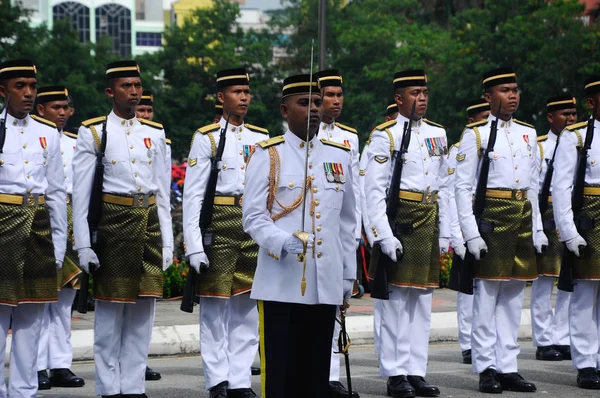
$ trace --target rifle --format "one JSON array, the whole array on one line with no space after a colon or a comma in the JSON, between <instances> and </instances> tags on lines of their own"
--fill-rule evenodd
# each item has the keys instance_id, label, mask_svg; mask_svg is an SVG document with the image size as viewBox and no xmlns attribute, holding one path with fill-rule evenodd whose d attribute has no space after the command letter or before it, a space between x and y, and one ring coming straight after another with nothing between
<instances>
[{"instance_id":1,"label":"rifle","mask_svg":"<svg viewBox=\"0 0 600 398\"><path fill-rule=\"evenodd\" d=\"M87 218L89 226L91 247L94 252L98 254L99 238L99 226L102 216L102 206L103 208L102 198L104 175L104 169L103 160L105 153L107 142L107 138L106 121L104 121L102 127L102 137L99 151L96 154L96 161L94 178L92 188L89 205L88 216ZM80 281L79 297L77 303L77 311L83 314L87 313L89 282L90 275L93 275L95 268L94 264L88 264L89 274L82 270Z\"/></svg>"},{"instance_id":2,"label":"rifle","mask_svg":"<svg viewBox=\"0 0 600 398\"><path fill-rule=\"evenodd\" d=\"M592 224L593 220L586 219L581 216L581 212L583 205L583 201L587 160L587 155L592 143L594 131L594 125L597 115L598 105L598 101L596 101L593 114L592 119L588 121L585 141L583 147L577 147L578 152L575 181L572 192L572 208L575 224L580 234L582 230L587 230L593 228ZM574 253L565 247L563 254L557 287L561 290L568 292L573 292L573 273L572 264L576 261L577 257ZM581 256L586 246L580 245L578 250Z\"/></svg>"},{"instance_id":3,"label":"rifle","mask_svg":"<svg viewBox=\"0 0 600 398\"><path fill-rule=\"evenodd\" d=\"M497 136L497 131L498 121L501 110L501 103L499 103L495 120L493 120L490 129L490 133L487 146L482 155L482 161L474 198L473 211L480 233L484 230L489 231L493 230L493 225L480 219L485 207L487 186L491 161L490 153L493 152ZM462 293L472 295L473 291L474 267L475 257L467 249L464 260L462 262L462 266L458 271L458 280L459 282L458 291ZM482 250L480 254L480 258L485 257L486 251Z\"/></svg>"},{"instance_id":4,"label":"rifle","mask_svg":"<svg viewBox=\"0 0 600 398\"><path fill-rule=\"evenodd\" d=\"M7 113L10 100L10 95L8 95L6 101L4 112L4 116L0 121L0 153L3 153L3 148L5 143L6 137L6 125Z\"/></svg>"},{"instance_id":5,"label":"rifle","mask_svg":"<svg viewBox=\"0 0 600 398\"><path fill-rule=\"evenodd\" d=\"M396 217L398 212L399 202L399 195L403 166L404 162L403 159L408 150L410 142L412 127L412 122L414 117L416 106L416 99L412 106L409 121L404 123L402 140L399 151L394 151L393 156L396 159L389 188L387 193L386 204L386 213L390 227L395 237L401 229L407 229L396 223ZM371 297L378 299L389 300L387 267L390 259L382 252L380 242L373 243L373 252L372 259L376 264L376 269L375 276L371 283ZM402 252L397 250L397 259L399 263L402 258Z\"/></svg>"},{"instance_id":6,"label":"rifle","mask_svg":"<svg viewBox=\"0 0 600 398\"><path fill-rule=\"evenodd\" d=\"M214 200L217 183L218 175L220 171L219 165L225 148L226 134L231 114L231 110L229 110L225 126L221 129L219 142L215 156L211 158L211 168L200 213L199 223L204 247L211 246L214 242L214 232L206 232L212 223ZM189 313L193 313L193 308L196 297L196 287L198 275L194 268L190 266L183 294L180 310ZM208 270L208 265L200 264L200 274L205 274Z\"/></svg>"},{"instance_id":7,"label":"rifle","mask_svg":"<svg viewBox=\"0 0 600 398\"><path fill-rule=\"evenodd\" d=\"M554 172L554 162L560 138L560 134L557 137L557 142L553 151L553 155L549 160L547 170L539 196L539 203L540 213L542 217L548 208L548 201L550 194L550 190L553 172ZM562 131L567 127L567 121L565 121Z\"/></svg>"}]
</instances>

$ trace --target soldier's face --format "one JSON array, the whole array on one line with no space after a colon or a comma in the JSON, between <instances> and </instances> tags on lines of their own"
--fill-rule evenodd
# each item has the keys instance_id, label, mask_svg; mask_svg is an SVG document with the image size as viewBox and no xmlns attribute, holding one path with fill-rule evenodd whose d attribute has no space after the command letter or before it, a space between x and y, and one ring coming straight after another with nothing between
<instances>
[{"instance_id":1,"label":"soldier's face","mask_svg":"<svg viewBox=\"0 0 600 398\"><path fill-rule=\"evenodd\" d=\"M339 117L342 111L343 106L344 98L342 87L338 86L327 86L322 90L323 94L322 98L323 102L323 114L331 118L335 119Z\"/></svg>"},{"instance_id":2,"label":"soldier's face","mask_svg":"<svg viewBox=\"0 0 600 398\"><path fill-rule=\"evenodd\" d=\"M113 80L111 87L106 88L105 92L114 102L117 106L125 108L135 108L140 101L143 89L140 77L128 77L126 78L118 78Z\"/></svg>"},{"instance_id":3,"label":"soldier's face","mask_svg":"<svg viewBox=\"0 0 600 398\"><path fill-rule=\"evenodd\" d=\"M286 120L291 131L300 138L304 140L306 136L306 128L310 117L309 135L312 137L318 130L322 119L323 109L322 99L320 94L313 94L310 102L308 93L299 95L294 95L286 98L280 108L281 114ZM310 113L309 110L309 101L310 103Z\"/></svg>"},{"instance_id":4,"label":"soldier's face","mask_svg":"<svg viewBox=\"0 0 600 398\"><path fill-rule=\"evenodd\" d=\"M22 117L33 110L35 99L37 92L37 80L34 78L12 78L14 79L9 79L2 85L0 85L0 93L4 98L6 103L6 98L10 97L8 112L17 117Z\"/></svg>"},{"instance_id":5,"label":"soldier's face","mask_svg":"<svg viewBox=\"0 0 600 398\"><path fill-rule=\"evenodd\" d=\"M564 127L573 124L577 121L577 110L575 108L560 110L547 114L547 119L550 124L551 130L556 133L560 133Z\"/></svg>"},{"instance_id":6,"label":"soldier's face","mask_svg":"<svg viewBox=\"0 0 600 398\"><path fill-rule=\"evenodd\" d=\"M63 101L56 101L50 102L43 104L38 104L37 109L38 114L42 117L56 124L58 128L62 130L66 125L71 114L71 109L69 106L67 100Z\"/></svg>"},{"instance_id":7,"label":"soldier's face","mask_svg":"<svg viewBox=\"0 0 600 398\"><path fill-rule=\"evenodd\" d=\"M138 105L135 110L137 118L152 121L153 119L153 106L147 105Z\"/></svg>"},{"instance_id":8,"label":"soldier's face","mask_svg":"<svg viewBox=\"0 0 600 398\"><path fill-rule=\"evenodd\" d=\"M428 91L427 87L421 86L411 86L403 89L395 95L395 100L398 105L399 111L404 117L409 117L412 109L413 103L416 101L414 120L418 120L424 116L427 110L428 102Z\"/></svg>"},{"instance_id":9,"label":"soldier's face","mask_svg":"<svg viewBox=\"0 0 600 398\"><path fill-rule=\"evenodd\" d=\"M249 105L251 101L251 95L249 85L238 85L236 86L229 86L218 92L217 96L220 102L223 104L224 114L225 116L230 110L233 114L244 117L247 114Z\"/></svg>"},{"instance_id":10,"label":"soldier's face","mask_svg":"<svg viewBox=\"0 0 600 398\"><path fill-rule=\"evenodd\" d=\"M501 114L511 114L517 111L520 101L520 91L517 83L506 83L508 84L503 84L492 87L490 92L483 95L490 104L492 112L496 112L501 103Z\"/></svg>"}]
</instances>

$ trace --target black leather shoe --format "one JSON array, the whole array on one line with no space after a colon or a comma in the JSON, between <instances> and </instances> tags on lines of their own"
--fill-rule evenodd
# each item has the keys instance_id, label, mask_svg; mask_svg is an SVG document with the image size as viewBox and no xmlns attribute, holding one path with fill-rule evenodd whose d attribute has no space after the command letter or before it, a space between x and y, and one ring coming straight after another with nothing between
<instances>
[{"instance_id":1,"label":"black leather shoe","mask_svg":"<svg viewBox=\"0 0 600 398\"><path fill-rule=\"evenodd\" d=\"M49 378L50 382L53 387L81 387L85 385L84 379L75 375L70 369L51 369Z\"/></svg>"},{"instance_id":2,"label":"black leather shoe","mask_svg":"<svg viewBox=\"0 0 600 398\"><path fill-rule=\"evenodd\" d=\"M472 364L472 354L471 349L466 350L462 351L462 355L463 363L466 364Z\"/></svg>"},{"instance_id":3,"label":"black leather shoe","mask_svg":"<svg viewBox=\"0 0 600 398\"><path fill-rule=\"evenodd\" d=\"M261 373L261 368L259 367L252 366L251 369L251 375L260 375Z\"/></svg>"},{"instance_id":4,"label":"black leather shoe","mask_svg":"<svg viewBox=\"0 0 600 398\"><path fill-rule=\"evenodd\" d=\"M502 385L498 379L496 369L488 368L479 374L479 391L485 393L499 394L502 393Z\"/></svg>"},{"instance_id":5,"label":"black leather shoe","mask_svg":"<svg viewBox=\"0 0 600 398\"><path fill-rule=\"evenodd\" d=\"M228 389L227 391L227 395L225 395L229 398L253 398L257 397L257 396L254 391L250 388L242 388L240 389Z\"/></svg>"},{"instance_id":6,"label":"black leather shoe","mask_svg":"<svg viewBox=\"0 0 600 398\"><path fill-rule=\"evenodd\" d=\"M388 378L387 385L387 395L396 398L412 398L416 396L415 389L411 385L408 380L406 376L402 375L398 376L393 376Z\"/></svg>"},{"instance_id":7,"label":"black leather shoe","mask_svg":"<svg viewBox=\"0 0 600 398\"><path fill-rule=\"evenodd\" d=\"M124 398L148 398L146 394L121 394L123 395L119 395L119 397Z\"/></svg>"},{"instance_id":8,"label":"black leather shoe","mask_svg":"<svg viewBox=\"0 0 600 398\"><path fill-rule=\"evenodd\" d=\"M161 375L160 372L154 370L148 367L146 367L145 374L145 380L150 381L154 381L159 380L161 379Z\"/></svg>"},{"instance_id":9,"label":"black leather shoe","mask_svg":"<svg viewBox=\"0 0 600 398\"><path fill-rule=\"evenodd\" d=\"M519 373L513 372L515 373L497 373L498 380L500 381L503 390L507 391L526 392L536 392L536 387L533 383L526 381Z\"/></svg>"},{"instance_id":10,"label":"black leather shoe","mask_svg":"<svg viewBox=\"0 0 600 398\"><path fill-rule=\"evenodd\" d=\"M572 359L570 347L569 345L555 345L554 348L556 350L562 354L564 360L570 360Z\"/></svg>"},{"instance_id":11,"label":"black leather shoe","mask_svg":"<svg viewBox=\"0 0 600 398\"><path fill-rule=\"evenodd\" d=\"M577 383L578 387L585 389L600 389L600 376L595 368L591 367L586 368L578 369Z\"/></svg>"},{"instance_id":12,"label":"black leather shoe","mask_svg":"<svg viewBox=\"0 0 600 398\"><path fill-rule=\"evenodd\" d=\"M339 381L329 381L329 395L328 393L329 398L349 398L349 392L343 384ZM359 394L355 390L352 393L352 398L360 398Z\"/></svg>"},{"instance_id":13,"label":"black leather shoe","mask_svg":"<svg viewBox=\"0 0 600 398\"><path fill-rule=\"evenodd\" d=\"M116 394L114 395L102 395L102 398L122 398L125 397L120 394Z\"/></svg>"},{"instance_id":14,"label":"black leather shoe","mask_svg":"<svg viewBox=\"0 0 600 398\"><path fill-rule=\"evenodd\" d=\"M228 398L227 387L229 382L225 381L214 386L210 389L209 390L209 397L212 398Z\"/></svg>"},{"instance_id":15,"label":"black leather shoe","mask_svg":"<svg viewBox=\"0 0 600 398\"><path fill-rule=\"evenodd\" d=\"M440 391L438 387L428 384L423 377L419 376L414 376L408 375L407 379L412 387L413 387L415 391L417 396L424 397L436 397L440 395Z\"/></svg>"},{"instance_id":16,"label":"black leather shoe","mask_svg":"<svg viewBox=\"0 0 600 398\"><path fill-rule=\"evenodd\" d=\"M536 359L544 361L563 361L563 355L557 350L552 346L541 346L537 347L536 354Z\"/></svg>"},{"instance_id":17,"label":"black leather shoe","mask_svg":"<svg viewBox=\"0 0 600 398\"><path fill-rule=\"evenodd\" d=\"M46 370L42 370L44 371L38 371L38 390L47 390L51 389L51 383L48 377Z\"/></svg>"}]
</instances>

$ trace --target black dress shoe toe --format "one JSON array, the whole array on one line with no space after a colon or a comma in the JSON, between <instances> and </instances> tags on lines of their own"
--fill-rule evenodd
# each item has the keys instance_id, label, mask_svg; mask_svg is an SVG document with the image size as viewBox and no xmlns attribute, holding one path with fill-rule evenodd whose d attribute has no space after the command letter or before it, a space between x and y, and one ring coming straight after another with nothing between
<instances>
[{"instance_id":1,"label":"black dress shoe toe","mask_svg":"<svg viewBox=\"0 0 600 398\"><path fill-rule=\"evenodd\" d=\"M76 376L70 369L51 369L49 378L50 382L53 387L81 387L85 385L85 381L80 377Z\"/></svg>"},{"instance_id":2,"label":"black dress shoe toe","mask_svg":"<svg viewBox=\"0 0 600 398\"><path fill-rule=\"evenodd\" d=\"M499 394L502 393L502 385L498 379L496 370L489 368L479 374L479 391L485 393Z\"/></svg>"},{"instance_id":3,"label":"black dress shoe toe","mask_svg":"<svg viewBox=\"0 0 600 398\"><path fill-rule=\"evenodd\" d=\"M121 394L123 395L119 395L119 397L124 398L148 398L146 394Z\"/></svg>"},{"instance_id":4,"label":"black dress shoe toe","mask_svg":"<svg viewBox=\"0 0 600 398\"><path fill-rule=\"evenodd\" d=\"M462 351L462 355L463 363L466 364L472 364L472 353L471 349L466 350Z\"/></svg>"},{"instance_id":5,"label":"black dress shoe toe","mask_svg":"<svg viewBox=\"0 0 600 398\"><path fill-rule=\"evenodd\" d=\"M148 367L146 367L145 376L145 380L149 381L153 381L160 380L161 378L161 376L160 372L154 370Z\"/></svg>"},{"instance_id":6,"label":"black dress shoe toe","mask_svg":"<svg viewBox=\"0 0 600 398\"><path fill-rule=\"evenodd\" d=\"M250 388L243 388L239 389L228 389L227 392L227 397L230 398L253 398L257 397L257 396L254 391Z\"/></svg>"},{"instance_id":7,"label":"black dress shoe toe","mask_svg":"<svg viewBox=\"0 0 600 398\"><path fill-rule=\"evenodd\" d=\"M261 373L261 368L259 367L252 366L251 369L251 375L260 375Z\"/></svg>"},{"instance_id":8,"label":"black dress shoe toe","mask_svg":"<svg viewBox=\"0 0 600 398\"><path fill-rule=\"evenodd\" d=\"M417 396L422 397L436 397L440 395L440 391L438 387L428 384L423 377L419 376L413 376L409 375L407 378L410 384L414 389Z\"/></svg>"},{"instance_id":9,"label":"black dress shoe toe","mask_svg":"<svg viewBox=\"0 0 600 398\"><path fill-rule=\"evenodd\" d=\"M520 374L516 373L498 373L497 376L501 384L503 390L507 391L526 392L536 392L536 387L533 383L526 381Z\"/></svg>"},{"instance_id":10,"label":"black dress shoe toe","mask_svg":"<svg viewBox=\"0 0 600 398\"><path fill-rule=\"evenodd\" d=\"M44 371L38 371L38 390L47 390L51 389L52 386L47 374L46 370L42 370Z\"/></svg>"},{"instance_id":11,"label":"black dress shoe toe","mask_svg":"<svg viewBox=\"0 0 600 398\"><path fill-rule=\"evenodd\" d=\"M556 350L562 354L564 360L572 360L570 345L556 345L554 346L555 350Z\"/></svg>"},{"instance_id":12,"label":"black dress shoe toe","mask_svg":"<svg viewBox=\"0 0 600 398\"><path fill-rule=\"evenodd\" d=\"M600 376L595 368L591 367L587 368L578 369L577 383L578 387L585 389L600 389Z\"/></svg>"},{"instance_id":13,"label":"black dress shoe toe","mask_svg":"<svg viewBox=\"0 0 600 398\"><path fill-rule=\"evenodd\" d=\"M341 382L337 381L329 381L329 387L328 392L329 390L328 398L349 398L349 393L345 386ZM359 394L355 391L352 391L352 398L360 398Z\"/></svg>"},{"instance_id":14,"label":"black dress shoe toe","mask_svg":"<svg viewBox=\"0 0 600 398\"><path fill-rule=\"evenodd\" d=\"M114 395L102 395L102 398L122 398L125 397L120 394L116 394Z\"/></svg>"},{"instance_id":15,"label":"black dress shoe toe","mask_svg":"<svg viewBox=\"0 0 600 398\"><path fill-rule=\"evenodd\" d=\"M413 398L416 394L415 390L408 381L407 377L403 375L389 377L387 384L387 395L396 398Z\"/></svg>"},{"instance_id":16,"label":"black dress shoe toe","mask_svg":"<svg viewBox=\"0 0 600 398\"><path fill-rule=\"evenodd\" d=\"M225 381L216 385L209 389L209 397L212 398L228 398L227 387L229 382Z\"/></svg>"},{"instance_id":17,"label":"black dress shoe toe","mask_svg":"<svg viewBox=\"0 0 600 398\"><path fill-rule=\"evenodd\" d=\"M544 361L563 361L563 355L557 350L552 346L543 346L537 347L536 354L536 359Z\"/></svg>"}]
</instances>

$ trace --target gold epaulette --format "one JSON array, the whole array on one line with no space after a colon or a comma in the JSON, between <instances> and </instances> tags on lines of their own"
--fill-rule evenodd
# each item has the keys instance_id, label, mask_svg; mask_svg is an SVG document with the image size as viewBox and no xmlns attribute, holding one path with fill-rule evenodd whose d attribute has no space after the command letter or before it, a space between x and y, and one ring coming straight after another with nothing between
<instances>
[{"instance_id":1,"label":"gold epaulette","mask_svg":"<svg viewBox=\"0 0 600 398\"><path fill-rule=\"evenodd\" d=\"M548 139L548 135L543 135L545 136L541 136L537 137L537 142L543 142L547 140Z\"/></svg>"},{"instance_id":2,"label":"gold epaulette","mask_svg":"<svg viewBox=\"0 0 600 398\"><path fill-rule=\"evenodd\" d=\"M439 124L425 118L422 118L423 122L429 125L441 128L445 128L443 126Z\"/></svg>"},{"instance_id":3,"label":"gold epaulette","mask_svg":"<svg viewBox=\"0 0 600 398\"><path fill-rule=\"evenodd\" d=\"M573 131L578 129L581 128L587 127L588 122L586 121L584 121L582 122L570 125L566 127L566 130Z\"/></svg>"},{"instance_id":4,"label":"gold epaulette","mask_svg":"<svg viewBox=\"0 0 600 398\"><path fill-rule=\"evenodd\" d=\"M90 127L91 125L100 124L98 123L103 122L106 120L106 116L102 116L94 118L81 122L84 127Z\"/></svg>"},{"instance_id":5,"label":"gold epaulette","mask_svg":"<svg viewBox=\"0 0 600 398\"><path fill-rule=\"evenodd\" d=\"M351 148L343 144L342 144L324 139L319 140L324 144L327 145L332 146L337 148L342 149L346 151L350 151L351 149Z\"/></svg>"},{"instance_id":6,"label":"gold epaulette","mask_svg":"<svg viewBox=\"0 0 600 398\"><path fill-rule=\"evenodd\" d=\"M78 135L76 134L65 130L64 132L63 130L63 134L71 138L77 139Z\"/></svg>"},{"instance_id":7,"label":"gold epaulette","mask_svg":"<svg viewBox=\"0 0 600 398\"><path fill-rule=\"evenodd\" d=\"M387 122L385 122L383 123L377 126L376 126L374 130L385 130L385 129L395 125L398 122L395 120L391 120Z\"/></svg>"},{"instance_id":8,"label":"gold epaulette","mask_svg":"<svg viewBox=\"0 0 600 398\"><path fill-rule=\"evenodd\" d=\"M253 125L246 123L243 125L250 130L256 132L269 135L269 131L266 129Z\"/></svg>"},{"instance_id":9,"label":"gold epaulette","mask_svg":"<svg viewBox=\"0 0 600 398\"><path fill-rule=\"evenodd\" d=\"M167 138L166 139L166 143L167 145L171 145L172 143L171 139Z\"/></svg>"},{"instance_id":10,"label":"gold epaulette","mask_svg":"<svg viewBox=\"0 0 600 398\"><path fill-rule=\"evenodd\" d=\"M338 122L336 122L335 125L341 129L355 134L358 134L357 130L348 126L342 124Z\"/></svg>"},{"instance_id":11,"label":"gold epaulette","mask_svg":"<svg viewBox=\"0 0 600 398\"><path fill-rule=\"evenodd\" d=\"M516 119L513 119L514 122L521 125L534 129L535 129L533 125L527 123Z\"/></svg>"},{"instance_id":12,"label":"gold epaulette","mask_svg":"<svg viewBox=\"0 0 600 398\"><path fill-rule=\"evenodd\" d=\"M486 120L483 120L469 124L466 125L466 128L470 128L482 126L487 124L488 122L487 118Z\"/></svg>"},{"instance_id":13,"label":"gold epaulette","mask_svg":"<svg viewBox=\"0 0 600 398\"><path fill-rule=\"evenodd\" d=\"M460 146L460 141L452 145L451 146L449 150L449 151L454 147L459 148Z\"/></svg>"},{"instance_id":14,"label":"gold epaulette","mask_svg":"<svg viewBox=\"0 0 600 398\"><path fill-rule=\"evenodd\" d=\"M48 126L53 128L57 128L56 124L50 121L35 115L30 115L32 119L42 124L44 124Z\"/></svg>"},{"instance_id":15,"label":"gold epaulette","mask_svg":"<svg viewBox=\"0 0 600 398\"><path fill-rule=\"evenodd\" d=\"M277 136L266 140L258 142L257 145L264 149L265 149L274 145L282 144L285 140L284 136Z\"/></svg>"},{"instance_id":16,"label":"gold epaulette","mask_svg":"<svg viewBox=\"0 0 600 398\"><path fill-rule=\"evenodd\" d=\"M151 121L144 119L138 119L138 120L140 123L156 129L164 129L163 125L159 123Z\"/></svg>"},{"instance_id":17,"label":"gold epaulette","mask_svg":"<svg viewBox=\"0 0 600 398\"><path fill-rule=\"evenodd\" d=\"M206 134L210 132L218 130L221 127L219 123L214 123L200 128L196 131L199 132L202 134Z\"/></svg>"}]
</instances>

